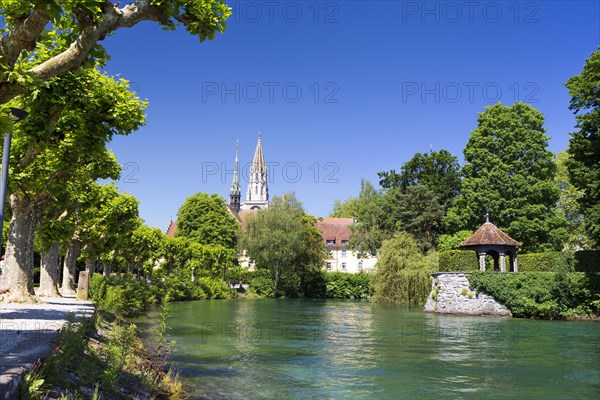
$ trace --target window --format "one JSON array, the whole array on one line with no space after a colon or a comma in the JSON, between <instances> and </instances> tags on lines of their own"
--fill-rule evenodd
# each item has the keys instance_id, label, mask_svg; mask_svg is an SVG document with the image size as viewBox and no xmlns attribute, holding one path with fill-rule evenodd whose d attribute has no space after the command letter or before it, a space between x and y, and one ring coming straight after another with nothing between
<instances>
[{"instance_id":1,"label":"window","mask_svg":"<svg viewBox=\"0 0 600 400\"><path fill-rule=\"evenodd\" d=\"M326 264L326 268L327 270L331 270L331 266L332 267L330 262L327 262Z\"/></svg>"},{"instance_id":2,"label":"window","mask_svg":"<svg viewBox=\"0 0 600 400\"><path fill-rule=\"evenodd\" d=\"M342 250L341 253L341 257L345 257L347 256L346 251L347 250Z\"/></svg>"},{"instance_id":3,"label":"window","mask_svg":"<svg viewBox=\"0 0 600 400\"><path fill-rule=\"evenodd\" d=\"M350 240L341 240L341 244L343 245L347 245L349 241Z\"/></svg>"},{"instance_id":4,"label":"window","mask_svg":"<svg viewBox=\"0 0 600 400\"><path fill-rule=\"evenodd\" d=\"M363 262L361 261L359 261L358 265L358 269L361 270L363 269Z\"/></svg>"},{"instance_id":5,"label":"window","mask_svg":"<svg viewBox=\"0 0 600 400\"><path fill-rule=\"evenodd\" d=\"M335 239L327 239L326 242L327 245L335 245Z\"/></svg>"},{"instance_id":6,"label":"window","mask_svg":"<svg viewBox=\"0 0 600 400\"><path fill-rule=\"evenodd\" d=\"M341 263L341 268L344 269L346 269L346 263L344 262Z\"/></svg>"}]
</instances>

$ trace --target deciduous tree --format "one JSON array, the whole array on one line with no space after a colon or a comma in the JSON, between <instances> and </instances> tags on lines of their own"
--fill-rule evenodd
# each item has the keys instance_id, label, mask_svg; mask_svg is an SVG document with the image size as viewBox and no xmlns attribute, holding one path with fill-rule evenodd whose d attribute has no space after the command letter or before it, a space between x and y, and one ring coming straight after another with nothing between
<instances>
[{"instance_id":1,"label":"deciduous tree","mask_svg":"<svg viewBox=\"0 0 600 400\"><path fill-rule=\"evenodd\" d=\"M66 184L77 177L83 175L89 178L118 178L120 168L114 156L104 146L117 134L127 135L144 123L145 104L129 91L126 81L113 79L92 68L86 68L48 81L39 87L20 96L19 104L30 112L29 116L16 127L11 152L9 198L12 213L6 251L6 269L1 286L10 290L9 299L23 301L33 294L33 283L31 277L33 265L33 247L34 229L44 207L56 200L64 193Z\"/></svg>"},{"instance_id":2,"label":"deciduous tree","mask_svg":"<svg viewBox=\"0 0 600 400\"><path fill-rule=\"evenodd\" d=\"M431 151L428 153L416 153L413 158L403 165L399 174L394 170L378 173L380 180L380 185L384 188L388 189L393 188L400 188L404 193L410 186L422 185L436 196L440 204L446 209L460 191L461 182L460 175L460 168L457 158L444 148L438 151Z\"/></svg>"},{"instance_id":3,"label":"deciduous tree","mask_svg":"<svg viewBox=\"0 0 600 400\"><path fill-rule=\"evenodd\" d=\"M596 50L587 61L582 72L571 78L566 83L571 99L569 108L574 112L577 120L576 131L571 134L568 151L571 156L567 164L570 181L577 189L582 191L583 195L578 199L585 219L585 228L596 247L600 247L600 50Z\"/></svg>"},{"instance_id":4,"label":"deciduous tree","mask_svg":"<svg viewBox=\"0 0 600 400\"><path fill-rule=\"evenodd\" d=\"M188 32L199 37L200 41L214 38L217 32L223 33L226 26L225 22L231 13L230 8L221 0L138 0L119 3L101 0L44 1L2 0L0 4L0 12L2 16L0 40L0 105L42 83L67 72L75 70L86 62L105 61L105 51L99 43L107 36L122 28L130 28L143 21L155 21L164 29L171 30L182 24Z\"/></svg>"},{"instance_id":5,"label":"deciduous tree","mask_svg":"<svg viewBox=\"0 0 600 400\"><path fill-rule=\"evenodd\" d=\"M312 281L311 275L320 273L325 255L324 247L320 234L313 224L315 220L304 213L301 205L292 193L288 193L279 198L275 196L267 209L259 211L255 216L249 218L247 222L247 231L243 236L242 247L255 262L257 269L269 271L275 285L275 294L297 295L308 290L307 283Z\"/></svg>"},{"instance_id":6,"label":"deciduous tree","mask_svg":"<svg viewBox=\"0 0 600 400\"><path fill-rule=\"evenodd\" d=\"M452 232L467 229L476 230L485 220L485 213L489 212L492 222L504 229L509 235L523 243L523 251L561 250L567 235L565 218L557 213L556 206L560 193L554 182L556 164L552 153L547 150L548 140L543 127L544 119L540 112L527 104L517 102L511 106L495 105L486 108L485 112L479 114L477 128L473 131L464 150L465 162L462 169L463 179L461 193L447 213L446 222Z\"/></svg>"},{"instance_id":7,"label":"deciduous tree","mask_svg":"<svg viewBox=\"0 0 600 400\"><path fill-rule=\"evenodd\" d=\"M201 244L221 245L230 248L235 248L239 234L239 224L235 217L228 209L224 199L216 194L209 195L205 193L198 193L188 197L178 211L176 236L189 238Z\"/></svg>"}]
</instances>

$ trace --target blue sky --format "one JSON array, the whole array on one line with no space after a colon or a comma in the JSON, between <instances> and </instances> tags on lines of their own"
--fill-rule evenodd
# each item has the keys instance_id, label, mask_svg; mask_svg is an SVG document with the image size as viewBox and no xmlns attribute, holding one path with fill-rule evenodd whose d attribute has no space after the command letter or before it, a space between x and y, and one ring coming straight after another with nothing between
<instances>
[{"instance_id":1,"label":"blue sky","mask_svg":"<svg viewBox=\"0 0 600 400\"><path fill-rule=\"evenodd\" d=\"M335 199L344 199L357 194L362 178L378 183L377 172L400 167L416 153L445 148L462 160L462 151L476 123L477 114L498 101L509 105L520 99L543 111L552 152L565 150L574 122L564 81L581 71L583 64L600 43L600 3L595 1L479 1L473 2L369 1L229 1L234 11L225 34L203 44L182 29L167 33L151 22L118 32L103 42L112 58L105 69L131 81L134 89L150 103L147 125L134 134L117 138L109 145L125 168L118 187L140 199L140 214L150 225L165 229L186 197L197 192L217 193L228 198L236 139L240 141L240 165L251 163L259 129L262 133L265 158L271 169L269 188L271 196L294 190L309 214L327 216ZM247 183L242 182L243 198Z\"/></svg>"}]
</instances>

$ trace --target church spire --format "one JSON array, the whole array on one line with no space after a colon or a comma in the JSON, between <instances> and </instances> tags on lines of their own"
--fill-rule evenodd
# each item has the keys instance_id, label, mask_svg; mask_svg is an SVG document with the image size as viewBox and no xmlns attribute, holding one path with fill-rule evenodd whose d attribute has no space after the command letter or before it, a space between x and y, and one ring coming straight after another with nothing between
<instances>
[{"instance_id":1,"label":"church spire","mask_svg":"<svg viewBox=\"0 0 600 400\"><path fill-rule=\"evenodd\" d=\"M241 190L239 178L239 163L238 159L239 139L236 143L236 154L235 159L233 180L230 189L230 206L236 213L240 211Z\"/></svg>"},{"instance_id":2,"label":"church spire","mask_svg":"<svg viewBox=\"0 0 600 400\"><path fill-rule=\"evenodd\" d=\"M250 168L249 184L247 189L246 200L242 205L242 209L258 209L267 208L269 199L267 183L267 169L264 157L262 145L262 139L259 131L257 144L254 156L253 162Z\"/></svg>"},{"instance_id":3,"label":"church spire","mask_svg":"<svg viewBox=\"0 0 600 400\"><path fill-rule=\"evenodd\" d=\"M257 145L254 156L253 163L252 167L259 171L266 173L266 168L262 146L261 134L259 130L258 136L258 140Z\"/></svg>"}]
</instances>

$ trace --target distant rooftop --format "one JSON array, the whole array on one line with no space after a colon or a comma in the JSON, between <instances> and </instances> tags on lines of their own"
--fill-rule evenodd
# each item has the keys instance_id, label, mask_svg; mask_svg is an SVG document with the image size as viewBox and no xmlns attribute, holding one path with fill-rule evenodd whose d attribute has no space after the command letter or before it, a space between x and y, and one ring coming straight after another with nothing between
<instances>
[{"instance_id":1,"label":"distant rooftop","mask_svg":"<svg viewBox=\"0 0 600 400\"><path fill-rule=\"evenodd\" d=\"M321 221L317 222L316 226L320 231L326 246L329 249L345 249L346 247L345 242L350 239L351 232L350 227L353 223L353 218L341 218L325 217Z\"/></svg>"}]
</instances>

